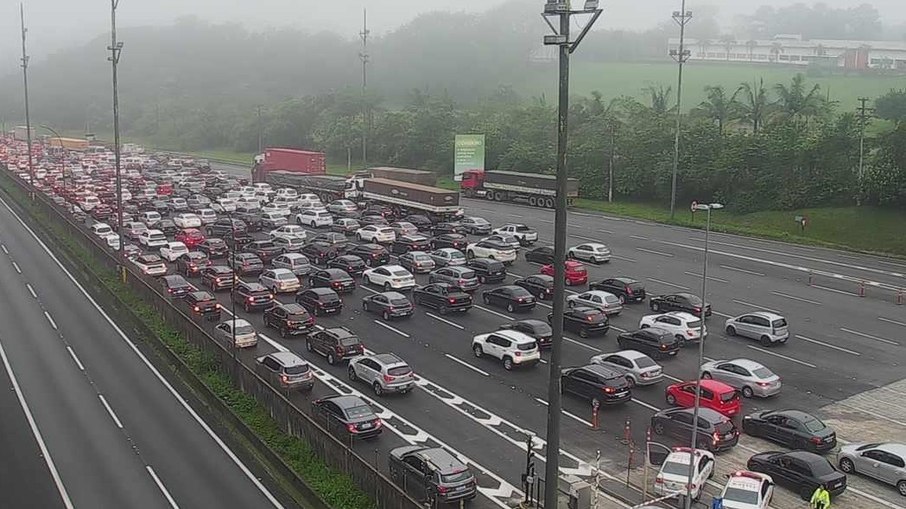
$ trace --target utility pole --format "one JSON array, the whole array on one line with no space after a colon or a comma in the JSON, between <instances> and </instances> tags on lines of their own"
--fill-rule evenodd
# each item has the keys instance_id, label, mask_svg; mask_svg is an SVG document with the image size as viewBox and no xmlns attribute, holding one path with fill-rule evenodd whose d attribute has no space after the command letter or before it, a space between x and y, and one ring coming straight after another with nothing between
<instances>
[{"instance_id":1,"label":"utility pole","mask_svg":"<svg viewBox=\"0 0 906 509\"><path fill-rule=\"evenodd\" d=\"M370 126L370 114L367 102L367 65L369 62L369 55L367 49L367 40L370 32L367 28L367 9L363 9L363 28L359 35L362 40L362 52L358 54L362 63L362 106L363 110L362 141L362 168L367 170L367 139Z\"/></svg>"},{"instance_id":2,"label":"utility pole","mask_svg":"<svg viewBox=\"0 0 906 509\"><path fill-rule=\"evenodd\" d=\"M29 57L26 52L26 35L27 31L24 21L24 6L20 2L21 39L22 37L22 51L21 66L23 70L24 93L26 124L26 135L28 155L29 181L29 190L31 199L35 199L34 184L34 173L32 149L32 130L30 122L30 116L28 90L28 81L27 72Z\"/></svg>"},{"instance_id":3,"label":"utility pole","mask_svg":"<svg viewBox=\"0 0 906 509\"><path fill-rule=\"evenodd\" d=\"M543 44L557 46L559 50L558 150L557 159L557 190L555 203L554 278L551 354L549 361L547 437L547 446L545 464L545 480L544 507L551 509L558 507L558 502L561 405L560 379L562 358L567 216L567 159L569 88L569 58L603 11L598 8L598 0L586 0L582 10L572 10L568 0L546 0L542 17L554 34L544 36ZM570 17L575 14L591 14L592 18L587 22L575 41L570 41ZM550 17L559 18L559 31L550 21Z\"/></svg>"},{"instance_id":4,"label":"utility pole","mask_svg":"<svg viewBox=\"0 0 906 509\"><path fill-rule=\"evenodd\" d=\"M117 232L120 238L119 261L121 265L123 283L126 279L125 256L124 257L125 238L123 234L123 214L121 168L121 148L119 126L118 85L117 69L123 44L117 41L116 30L116 10L118 6L119 0L111 0L111 43L107 49L112 53L108 59L112 65L113 118L114 122L114 141L116 194L117 212Z\"/></svg>"},{"instance_id":5,"label":"utility pole","mask_svg":"<svg viewBox=\"0 0 906 509\"><path fill-rule=\"evenodd\" d=\"M613 203L613 186L614 172L615 150L615 123L612 119L610 126L610 140L609 163L608 168L609 172L608 183L608 203Z\"/></svg>"},{"instance_id":6,"label":"utility pole","mask_svg":"<svg viewBox=\"0 0 906 509\"><path fill-rule=\"evenodd\" d=\"M258 146L257 154L261 154L263 149L262 144L262 126L261 105L256 105L257 119L257 148Z\"/></svg>"},{"instance_id":7,"label":"utility pole","mask_svg":"<svg viewBox=\"0 0 906 509\"><path fill-rule=\"evenodd\" d=\"M678 62L678 69L675 134L671 192L670 217L673 219L675 215L677 188L677 179L679 159L680 139L680 134L682 114L681 106L682 90L683 65L690 55L690 51L684 48L684 42L685 26L692 17L692 12L685 9L686 0L682 0L680 11L673 11L672 16L673 20L680 26L680 33L679 46L678 50L671 50L670 55Z\"/></svg>"},{"instance_id":8,"label":"utility pole","mask_svg":"<svg viewBox=\"0 0 906 509\"><path fill-rule=\"evenodd\" d=\"M865 97L859 97L860 106L856 109L859 113L860 125L859 167L858 165L856 202L857 206L861 206L863 177L864 173L864 149L865 127L866 118L874 109L865 106L869 99Z\"/></svg>"}]
</instances>

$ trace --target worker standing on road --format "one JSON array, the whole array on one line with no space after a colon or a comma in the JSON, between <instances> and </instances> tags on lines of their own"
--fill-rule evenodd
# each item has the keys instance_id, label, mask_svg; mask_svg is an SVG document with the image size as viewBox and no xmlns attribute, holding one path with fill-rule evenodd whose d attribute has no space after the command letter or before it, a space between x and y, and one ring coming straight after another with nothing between
<instances>
[{"instance_id":1,"label":"worker standing on road","mask_svg":"<svg viewBox=\"0 0 906 509\"><path fill-rule=\"evenodd\" d=\"M711 509L724 509L723 500L721 497L714 497L712 500Z\"/></svg>"},{"instance_id":2,"label":"worker standing on road","mask_svg":"<svg viewBox=\"0 0 906 509\"><path fill-rule=\"evenodd\" d=\"M813 509L829 509L830 505L830 496L829 492L825 489L823 485L819 485L813 493L810 502L810 507Z\"/></svg>"}]
</instances>

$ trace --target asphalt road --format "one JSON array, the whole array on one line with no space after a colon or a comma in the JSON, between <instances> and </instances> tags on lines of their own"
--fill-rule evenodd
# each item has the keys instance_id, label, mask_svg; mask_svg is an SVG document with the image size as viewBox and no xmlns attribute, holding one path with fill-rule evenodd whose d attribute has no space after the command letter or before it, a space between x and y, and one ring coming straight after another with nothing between
<instances>
[{"instance_id":1,"label":"asphalt road","mask_svg":"<svg viewBox=\"0 0 906 509\"><path fill-rule=\"evenodd\" d=\"M145 359L139 350L104 315L3 203L0 207L0 303L0 323L4 324L0 341L60 477L61 490L52 491L45 481L46 475L31 476L29 468L16 469L4 482L19 484L24 488L42 483L41 497L56 498L57 503L18 505L50 508L64 500L63 489L73 507L286 507L282 493L275 495L257 479L262 474L250 471ZM31 447L34 437L21 443L21 447Z\"/></svg>"}]
</instances>

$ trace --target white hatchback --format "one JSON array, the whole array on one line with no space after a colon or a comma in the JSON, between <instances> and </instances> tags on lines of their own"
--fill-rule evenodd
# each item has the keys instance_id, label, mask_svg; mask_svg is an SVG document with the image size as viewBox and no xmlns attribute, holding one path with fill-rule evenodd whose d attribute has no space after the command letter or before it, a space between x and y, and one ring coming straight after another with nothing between
<instances>
[{"instance_id":1,"label":"white hatchback","mask_svg":"<svg viewBox=\"0 0 906 509\"><path fill-rule=\"evenodd\" d=\"M331 214L325 210L313 209L307 209L296 215L296 222L300 225L306 225L315 228L333 225L333 218Z\"/></svg>"},{"instance_id":2,"label":"white hatchback","mask_svg":"<svg viewBox=\"0 0 906 509\"><path fill-rule=\"evenodd\" d=\"M364 284L368 284L383 287L384 291L397 290L408 290L413 288L417 285L414 276L407 270L401 266L397 265L385 265L365 270L362 275L362 280Z\"/></svg>"},{"instance_id":3,"label":"white hatchback","mask_svg":"<svg viewBox=\"0 0 906 509\"><path fill-rule=\"evenodd\" d=\"M667 313L643 316L639 323L639 328L653 327L671 332L682 345L691 341L697 341L701 338L702 330L704 328L704 336L707 337L707 328L702 326L700 317L686 312L675 311Z\"/></svg>"}]
</instances>

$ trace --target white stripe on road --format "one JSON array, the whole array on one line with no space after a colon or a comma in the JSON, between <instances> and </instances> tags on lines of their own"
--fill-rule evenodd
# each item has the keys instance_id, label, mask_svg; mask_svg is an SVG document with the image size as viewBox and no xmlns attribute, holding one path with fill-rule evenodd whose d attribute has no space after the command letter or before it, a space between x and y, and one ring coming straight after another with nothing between
<instances>
[{"instance_id":1,"label":"white stripe on road","mask_svg":"<svg viewBox=\"0 0 906 509\"><path fill-rule=\"evenodd\" d=\"M642 406L657 412L661 411L661 409L655 406L635 398L632 398L631 401Z\"/></svg>"},{"instance_id":2,"label":"white stripe on road","mask_svg":"<svg viewBox=\"0 0 906 509\"><path fill-rule=\"evenodd\" d=\"M580 239L585 240L591 242L598 242L598 239L580 235L570 234L569 236L571 237Z\"/></svg>"},{"instance_id":3,"label":"white stripe on road","mask_svg":"<svg viewBox=\"0 0 906 509\"><path fill-rule=\"evenodd\" d=\"M689 290L689 287L669 282L654 278L649 277L647 281L653 281L653 282L669 286L685 290Z\"/></svg>"},{"instance_id":4,"label":"white stripe on road","mask_svg":"<svg viewBox=\"0 0 906 509\"><path fill-rule=\"evenodd\" d=\"M890 323L901 326L906 327L906 322L903 322L879 316L878 319L882 321Z\"/></svg>"},{"instance_id":5,"label":"white stripe on road","mask_svg":"<svg viewBox=\"0 0 906 509\"><path fill-rule=\"evenodd\" d=\"M775 295L786 298L799 301L816 305L821 305L821 302L816 301L791 295L781 292L775 291L771 291L772 294Z\"/></svg>"},{"instance_id":6,"label":"white stripe on road","mask_svg":"<svg viewBox=\"0 0 906 509\"><path fill-rule=\"evenodd\" d=\"M797 334L795 337L801 340L809 342L830 348L846 353L857 356L861 356L862 355L858 352L827 343Z\"/></svg>"},{"instance_id":7,"label":"white stripe on road","mask_svg":"<svg viewBox=\"0 0 906 509\"><path fill-rule=\"evenodd\" d=\"M4 253L4 254L8 255L10 253L5 245L6 244L0 244L0 249L1 247Z\"/></svg>"},{"instance_id":8,"label":"white stripe on road","mask_svg":"<svg viewBox=\"0 0 906 509\"><path fill-rule=\"evenodd\" d=\"M674 257L674 254L659 251L647 249L646 248L636 247L636 250L644 252L658 255L666 257Z\"/></svg>"},{"instance_id":9,"label":"white stripe on road","mask_svg":"<svg viewBox=\"0 0 906 509\"><path fill-rule=\"evenodd\" d=\"M597 231L601 233L610 234L614 234L614 232L609 230L603 229L598 229Z\"/></svg>"},{"instance_id":10,"label":"white stripe on road","mask_svg":"<svg viewBox=\"0 0 906 509\"><path fill-rule=\"evenodd\" d=\"M707 279L710 280L723 283L729 283L729 281L728 280L712 276L707 276ZM698 274L693 272L687 271L685 271L684 274L692 276L697 278L701 278L703 274Z\"/></svg>"},{"instance_id":11,"label":"white stripe on road","mask_svg":"<svg viewBox=\"0 0 906 509\"><path fill-rule=\"evenodd\" d=\"M179 506L177 504L158 476L150 465L146 465L146 469L160 490L167 500L170 505L171 509L178 509Z\"/></svg>"},{"instance_id":12,"label":"white stripe on road","mask_svg":"<svg viewBox=\"0 0 906 509\"><path fill-rule=\"evenodd\" d=\"M665 373L662 373L664 377L669 379L675 382L680 383L684 381L680 379L672 376Z\"/></svg>"},{"instance_id":13,"label":"white stripe on road","mask_svg":"<svg viewBox=\"0 0 906 509\"><path fill-rule=\"evenodd\" d=\"M764 276L766 274L753 271L732 266L724 265L719 265L719 267L729 270L734 271L740 272L752 275L760 276Z\"/></svg>"},{"instance_id":14,"label":"white stripe on road","mask_svg":"<svg viewBox=\"0 0 906 509\"><path fill-rule=\"evenodd\" d=\"M85 371L85 369L83 365L79 359L76 355L73 349L69 346L67 346L67 349L69 353L78 367L81 371Z\"/></svg>"},{"instance_id":15,"label":"white stripe on road","mask_svg":"<svg viewBox=\"0 0 906 509\"><path fill-rule=\"evenodd\" d=\"M97 394L100 400L108 413L116 425L119 429L123 429L123 425L114 412L112 408L102 394Z\"/></svg>"},{"instance_id":16,"label":"white stripe on road","mask_svg":"<svg viewBox=\"0 0 906 509\"><path fill-rule=\"evenodd\" d=\"M817 368L817 366L813 364L780 354L767 350L763 348L751 345L747 345L748 348L759 351L765 354L788 360L789 361L802 365L813 368Z\"/></svg>"},{"instance_id":17,"label":"white stripe on road","mask_svg":"<svg viewBox=\"0 0 906 509\"><path fill-rule=\"evenodd\" d=\"M537 221L548 224L552 224L555 222L552 220L544 219L540 219Z\"/></svg>"},{"instance_id":18,"label":"white stripe on road","mask_svg":"<svg viewBox=\"0 0 906 509\"><path fill-rule=\"evenodd\" d=\"M814 284L811 285L811 287L823 290L841 294L849 296L859 296L855 292L851 292Z\"/></svg>"},{"instance_id":19,"label":"white stripe on road","mask_svg":"<svg viewBox=\"0 0 906 509\"><path fill-rule=\"evenodd\" d=\"M760 310L764 310L780 315L780 312L767 307L761 306L760 305L745 301L742 300L732 299L732 301L738 304Z\"/></svg>"},{"instance_id":20,"label":"white stripe on road","mask_svg":"<svg viewBox=\"0 0 906 509\"><path fill-rule=\"evenodd\" d=\"M12 261L12 265L16 271L17 273L22 274L22 271L18 264L14 261Z\"/></svg>"},{"instance_id":21,"label":"white stripe on road","mask_svg":"<svg viewBox=\"0 0 906 509\"><path fill-rule=\"evenodd\" d=\"M26 283L27 288L32 296L33 298L37 299L37 295L32 286L28 283Z\"/></svg>"},{"instance_id":22,"label":"white stripe on road","mask_svg":"<svg viewBox=\"0 0 906 509\"><path fill-rule=\"evenodd\" d=\"M621 260L629 262L635 263L638 261L634 259L618 255L612 254L611 256L612 258Z\"/></svg>"},{"instance_id":23,"label":"white stripe on road","mask_svg":"<svg viewBox=\"0 0 906 509\"><path fill-rule=\"evenodd\" d=\"M840 330L844 332L874 340L885 343L898 346L901 344L898 342L872 335L853 330L846 328L841 327Z\"/></svg>"},{"instance_id":24,"label":"white stripe on road","mask_svg":"<svg viewBox=\"0 0 906 509\"><path fill-rule=\"evenodd\" d=\"M649 238L644 236L632 235L630 235L630 238L640 240L649 240Z\"/></svg>"},{"instance_id":25,"label":"white stripe on road","mask_svg":"<svg viewBox=\"0 0 906 509\"><path fill-rule=\"evenodd\" d=\"M575 344L593 351L600 353L603 351L599 349L588 345L581 342L577 340L564 336L563 338L564 340Z\"/></svg>"},{"instance_id":26,"label":"white stripe on road","mask_svg":"<svg viewBox=\"0 0 906 509\"><path fill-rule=\"evenodd\" d=\"M57 324L55 322L51 316L47 311L43 311L46 318L54 330L58 330Z\"/></svg>"},{"instance_id":27,"label":"white stripe on road","mask_svg":"<svg viewBox=\"0 0 906 509\"><path fill-rule=\"evenodd\" d=\"M486 372L474 366L469 363L458 358L450 354L445 353L444 356L453 361L484 376L489 377L489 373Z\"/></svg>"},{"instance_id":28,"label":"white stripe on road","mask_svg":"<svg viewBox=\"0 0 906 509\"><path fill-rule=\"evenodd\" d=\"M890 509L904 509L903 506L898 505L887 501L868 493L861 490L855 488L848 484L846 488L848 492L849 491L866 498L874 502L884 506Z\"/></svg>"},{"instance_id":29,"label":"white stripe on road","mask_svg":"<svg viewBox=\"0 0 906 509\"><path fill-rule=\"evenodd\" d=\"M622 333L624 333L628 332L627 330L613 325L610 325L610 328Z\"/></svg>"},{"instance_id":30,"label":"white stripe on road","mask_svg":"<svg viewBox=\"0 0 906 509\"><path fill-rule=\"evenodd\" d=\"M561 409L561 413L587 426L591 427L594 425L590 422L568 411ZM540 403L547 407L549 404L548 402L540 398L535 397L535 400Z\"/></svg>"},{"instance_id":31,"label":"white stripe on road","mask_svg":"<svg viewBox=\"0 0 906 509\"><path fill-rule=\"evenodd\" d=\"M473 307L480 309L484 311L501 317L510 320L515 320L515 318L510 316L482 306L478 305L473 305Z\"/></svg>"},{"instance_id":32,"label":"white stripe on road","mask_svg":"<svg viewBox=\"0 0 906 509\"><path fill-rule=\"evenodd\" d=\"M375 323L385 328L402 336L406 338L410 338L410 335L383 322L379 320L373 320L374 322Z\"/></svg>"},{"instance_id":33,"label":"white stripe on road","mask_svg":"<svg viewBox=\"0 0 906 509\"><path fill-rule=\"evenodd\" d=\"M429 312L424 313L430 317L459 329L464 331L464 327L456 323L441 317Z\"/></svg>"}]
</instances>

